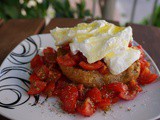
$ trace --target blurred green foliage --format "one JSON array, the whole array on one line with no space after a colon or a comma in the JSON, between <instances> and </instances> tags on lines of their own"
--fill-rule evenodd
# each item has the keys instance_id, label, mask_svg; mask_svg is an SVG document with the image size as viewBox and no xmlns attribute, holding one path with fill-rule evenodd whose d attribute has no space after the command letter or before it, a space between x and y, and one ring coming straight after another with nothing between
<instances>
[{"instance_id":1,"label":"blurred green foliage","mask_svg":"<svg viewBox=\"0 0 160 120\"><path fill-rule=\"evenodd\" d=\"M150 23L154 26L160 27L160 6L157 6L153 14L152 23ZM150 21L150 17L146 18L144 18L144 20L140 23L144 25L149 25Z\"/></svg>"},{"instance_id":2,"label":"blurred green foliage","mask_svg":"<svg viewBox=\"0 0 160 120\"><path fill-rule=\"evenodd\" d=\"M91 14L89 10L86 10L86 8L85 1L83 0L79 3L76 3L76 7L74 10L70 5L70 4L69 0L40 0L43 2L39 2L39 0L5 0L0 0L0 18L6 20L14 18L44 18L47 14L47 10L50 4L52 6L55 11L55 15L56 17L60 17L75 18L75 17L80 18L84 18L87 16L91 16ZM35 3L31 5L29 5L29 4L31 1Z\"/></svg>"}]
</instances>

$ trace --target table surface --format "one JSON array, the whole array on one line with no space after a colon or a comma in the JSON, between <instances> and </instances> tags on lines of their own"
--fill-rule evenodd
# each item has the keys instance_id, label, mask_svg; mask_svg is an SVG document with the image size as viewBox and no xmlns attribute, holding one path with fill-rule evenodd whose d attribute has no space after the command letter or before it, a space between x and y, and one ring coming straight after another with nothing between
<instances>
[{"instance_id":1,"label":"table surface","mask_svg":"<svg viewBox=\"0 0 160 120\"><path fill-rule=\"evenodd\" d=\"M49 33L49 31L57 26L60 27L72 27L79 23L84 22L83 19L79 19L62 18L58 18L51 20L49 24L46 27L44 19L14 19L7 21L9 22L4 22L4 21L0 19L0 56L1 54L0 61L0 66L1 64L5 58L12 50L15 47L23 40L27 37L34 34L38 34ZM155 27L151 26L147 26L135 24L132 24L128 23L127 26L129 25L130 26L133 28L133 36L135 41L136 41L143 46L143 47L149 54L153 59L157 65L160 70L160 48L159 50L160 42L160 28ZM8 120L8 119L0 115L0 120ZM119 24L118 22L110 21L108 21L117 25ZM91 22L92 20L93 19L85 21L86 22Z\"/></svg>"}]
</instances>

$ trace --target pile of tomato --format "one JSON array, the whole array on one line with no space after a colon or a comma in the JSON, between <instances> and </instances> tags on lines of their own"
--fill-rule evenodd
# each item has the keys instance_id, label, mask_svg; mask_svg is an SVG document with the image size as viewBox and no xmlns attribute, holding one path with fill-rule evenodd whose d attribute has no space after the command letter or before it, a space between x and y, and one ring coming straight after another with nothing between
<instances>
[{"instance_id":1,"label":"pile of tomato","mask_svg":"<svg viewBox=\"0 0 160 120\"><path fill-rule=\"evenodd\" d=\"M122 99L125 100L130 100L134 99L137 95L138 93L142 91L142 88L139 86L151 83L156 80L157 76L156 74L152 74L149 69L150 64L144 59L144 54L141 47L140 46L136 47L141 50L141 57L139 60L141 64L141 71L138 80L133 80L126 84L118 82L109 84L104 86L100 88L95 87L93 88L87 88L82 84L74 84L63 75L58 65L59 64L72 67L74 66L77 67L77 66L81 68L81 69L90 70L97 70L101 73L103 74L107 74L108 73L108 69L107 68L102 61L99 61L95 63L91 64L87 63L86 58L80 53L75 54L77 55L72 55L69 50L69 46L63 46L63 49L67 51L65 55L56 57L58 56L55 50L49 47L43 50L43 56L38 55L38 54L32 59L31 64L31 68L33 69L33 73L31 74L29 79L30 81L30 88L28 92L29 95L36 95L38 94L45 95L48 97L53 97L51 96L57 97L60 99L61 103L61 108L68 113L78 113L84 116L90 116L98 109L104 110L105 111L109 109L111 105L117 102Z\"/></svg>"}]
</instances>

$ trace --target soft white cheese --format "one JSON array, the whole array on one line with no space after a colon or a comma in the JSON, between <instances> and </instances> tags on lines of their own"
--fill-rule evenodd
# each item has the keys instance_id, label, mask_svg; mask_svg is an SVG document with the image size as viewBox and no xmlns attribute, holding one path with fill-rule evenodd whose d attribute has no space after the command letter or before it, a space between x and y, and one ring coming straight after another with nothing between
<instances>
[{"instance_id":1,"label":"soft white cheese","mask_svg":"<svg viewBox=\"0 0 160 120\"><path fill-rule=\"evenodd\" d=\"M133 49L128 47L129 43L129 42L133 40L132 35L132 29L131 27L127 27L125 28L116 26L103 20L98 20L88 24L84 23L78 24L78 25L72 28L58 28L58 27L52 30L51 33L55 41L56 46L57 45L62 45L65 43L69 42L70 48L73 54L76 54L79 50L87 59L88 63L93 63L99 60L104 59L112 74L116 75L124 71L130 66L137 60L139 59L140 55L140 51L136 50Z\"/></svg>"}]
</instances>

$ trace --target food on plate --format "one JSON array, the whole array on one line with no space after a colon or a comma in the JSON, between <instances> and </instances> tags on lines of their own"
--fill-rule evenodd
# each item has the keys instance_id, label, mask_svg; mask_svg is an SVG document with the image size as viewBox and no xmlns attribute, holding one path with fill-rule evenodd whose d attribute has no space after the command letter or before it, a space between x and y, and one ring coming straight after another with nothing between
<instances>
[{"instance_id":1,"label":"food on plate","mask_svg":"<svg viewBox=\"0 0 160 120\"><path fill-rule=\"evenodd\" d=\"M120 100L133 100L142 90L141 85L149 84L153 82L157 79L158 75L151 73L149 68L150 66L149 62L145 60L145 55L143 51L142 46L133 46L132 43L133 39L132 34L132 27L119 27L107 22L103 20L97 20L90 23L81 23L74 27L70 28L59 28L57 27L51 31L53 38L55 44L57 48L56 50L50 47L45 48L43 51L43 55L41 56L37 54L31 61L31 68L34 70L29 79L31 84L27 94L32 95L42 94L48 97L58 97L62 103L61 108L68 113L73 114L78 113L84 116L89 116L93 115L96 111L98 109L105 111L109 110L112 105Z\"/></svg>"}]
</instances>

